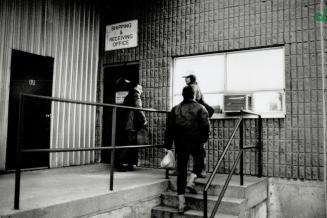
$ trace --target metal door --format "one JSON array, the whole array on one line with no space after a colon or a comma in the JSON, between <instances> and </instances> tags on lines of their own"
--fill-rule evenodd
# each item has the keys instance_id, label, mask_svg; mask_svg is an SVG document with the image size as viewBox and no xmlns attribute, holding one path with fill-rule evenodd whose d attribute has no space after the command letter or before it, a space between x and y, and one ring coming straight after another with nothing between
<instances>
[{"instance_id":1,"label":"metal door","mask_svg":"<svg viewBox=\"0 0 327 218\"><path fill-rule=\"evenodd\" d=\"M53 65L54 59L50 57L46 57L16 50L12 50L11 69L10 91L9 102L8 128L7 141L7 149L6 168L7 170L15 168L16 150L17 139L18 115L19 97L20 93L27 93L39 95L51 96L52 90ZM37 148L49 148L50 140L51 103L48 101L33 99L26 99L24 107L23 134L23 141L22 148L30 149ZM22 155L22 168L49 167L49 153L28 153Z\"/></svg>"}]
</instances>

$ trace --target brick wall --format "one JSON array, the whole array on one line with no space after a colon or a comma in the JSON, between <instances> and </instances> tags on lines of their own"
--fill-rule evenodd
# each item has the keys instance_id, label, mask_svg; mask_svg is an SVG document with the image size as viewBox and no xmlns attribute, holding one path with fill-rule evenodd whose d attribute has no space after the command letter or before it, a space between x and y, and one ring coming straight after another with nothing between
<instances>
[{"instance_id":1,"label":"brick wall","mask_svg":"<svg viewBox=\"0 0 327 218\"><path fill-rule=\"evenodd\" d=\"M106 24L110 24L135 19L139 20L139 47L106 52L102 60L105 65L135 61L140 63L139 71L142 84L145 90L144 97L144 106L159 109L170 109L169 97L172 57L258 48L283 45L285 49L286 119L264 119L263 124L263 165L264 175L278 177L297 178L311 180L323 180L322 93L319 24L313 18L315 13L319 11L319 1L315 0L168 0L139 0L126 3L116 3L107 9ZM235 124L235 120L212 120L212 132L208 147L208 163L210 169L213 162L217 161L217 157ZM255 159L257 155L254 151L247 151L245 159L246 165L245 169L247 174L256 174ZM227 171L237 153L237 138L221 171ZM251 136L253 121L248 121L246 132L250 133L246 142L255 141Z\"/></svg>"}]
</instances>

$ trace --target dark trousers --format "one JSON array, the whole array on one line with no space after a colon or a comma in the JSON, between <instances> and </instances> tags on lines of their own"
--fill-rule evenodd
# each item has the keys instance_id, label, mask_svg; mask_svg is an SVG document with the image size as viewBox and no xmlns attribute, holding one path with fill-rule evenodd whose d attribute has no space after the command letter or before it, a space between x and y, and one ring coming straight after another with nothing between
<instances>
[{"instance_id":1,"label":"dark trousers","mask_svg":"<svg viewBox=\"0 0 327 218\"><path fill-rule=\"evenodd\" d=\"M178 172L177 181L177 191L179 195L184 194L185 194L185 190L187 177L187 168L188 162L190 155L192 155L194 163L192 172L198 176L200 175L204 166L204 154L202 144L197 145L199 146L194 146L194 149L178 149L181 151L177 151L177 168Z\"/></svg>"},{"instance_id":2,"label":"dark trousers","mask_svg":"<svg viewBox=\"0 0 327 218\"><path fill-rule=\"evenodd\" d=\"M137 165L138 157L138 149L134 148L130 149L117 149L115 153L116 153L115 158L115 166L119 167L120 166L123 164L127 164L130 166ZM119 146L130 145L136 145L137 141L137 132L135 131L124 131L123 136L121 140L121 144L117 145Z\"/></svg>"}]
</instances>

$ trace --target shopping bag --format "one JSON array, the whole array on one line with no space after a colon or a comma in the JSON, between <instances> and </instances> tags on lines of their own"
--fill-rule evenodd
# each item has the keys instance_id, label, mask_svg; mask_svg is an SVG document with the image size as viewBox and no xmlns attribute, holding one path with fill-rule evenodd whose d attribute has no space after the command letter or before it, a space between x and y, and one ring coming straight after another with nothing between
<instances>
[{"instance_id":1,"label":"shopping bag","mask_svg":"<svg viewBox=\"0 0 327 218\"><path fill-rule=\"evenodd\" d=\"M175 168L175 158L173 152L170 150L168 150L168 151L164 157L163 158L160 164L161 168L170 169Z\"/></svg>"}]
</instances>

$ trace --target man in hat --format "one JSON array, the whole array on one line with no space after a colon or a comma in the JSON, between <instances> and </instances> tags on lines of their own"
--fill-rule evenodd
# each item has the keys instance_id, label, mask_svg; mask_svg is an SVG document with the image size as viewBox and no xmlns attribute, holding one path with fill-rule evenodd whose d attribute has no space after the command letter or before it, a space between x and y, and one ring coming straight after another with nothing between
<instances>
[{"instance_id":1,"label":"man in hat","mask_svg":"<svg viewBox=\"0 0 327 218\"><path fill-rule=\"evenodd\" d=\"M195 99L198 103L203 97L203 96L198 85L196 81L196 76L194 74L190 74L186 76L184 76L186 84L187 85L191 86L195 91Z\"/></svg>"}]
</instances>

